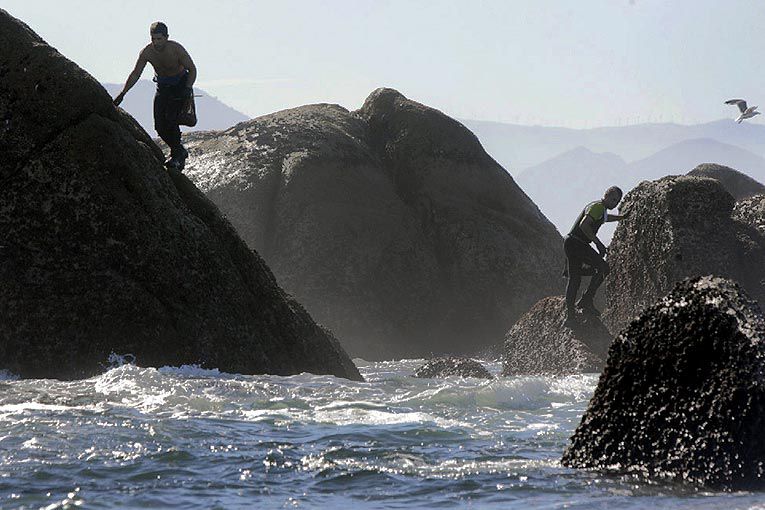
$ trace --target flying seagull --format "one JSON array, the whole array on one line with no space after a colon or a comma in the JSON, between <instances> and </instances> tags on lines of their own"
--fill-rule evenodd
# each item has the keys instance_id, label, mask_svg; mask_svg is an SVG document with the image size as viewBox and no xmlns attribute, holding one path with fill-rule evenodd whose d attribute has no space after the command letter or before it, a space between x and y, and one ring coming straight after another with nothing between
<instances>
[{"instance_id":1,"label":"flying seagull","mask_svg":"<svg viewBox=\"0 0 765 510\"><path fill-rule=\"evenodd\" d=\"M747 107L746 101L742 99L732 99L725 101L725 104L733 105L737 105L741 113L741 114L736 120L737 123L741 123L745 119L751 118L761 113L754 110L758 108L757 106Z\"/></svg>"}]
</instances>

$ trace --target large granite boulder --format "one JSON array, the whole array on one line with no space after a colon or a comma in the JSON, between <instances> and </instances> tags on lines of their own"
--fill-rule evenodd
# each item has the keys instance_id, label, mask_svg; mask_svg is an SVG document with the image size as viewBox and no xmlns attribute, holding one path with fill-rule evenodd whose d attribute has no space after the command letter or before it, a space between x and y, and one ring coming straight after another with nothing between
<instances>
[{"instance_id":1,"label":"large granite boulder","mask_svg":"<svg viewBox=\"0 0 765 510\"><path fill-rule=\"evenodd\" d=\"M99 373L111 352L134 355L139 365L154 366L198 363L230 372L289 374L308 372L360 379L359 372L332 335L313 322L301 306L282 291L264 261L245 244L212 203L181 174L169 175L162 166L162 154L134 120L113 106L110 96L91 76L49 46L28 27L0 9L0 174L3 184L0 196L0 256L0 366L24 377L78 378Z\"/></svg>"},{"instance_id":2,"label":"large granite boulder","mask_svg":"<svg viewBox=\"0 0 765 510\"><path fill-rule=\"evenodd\" d=\"M458 122L391 89L378 89L371 94L361 109L353 113L333 104L310 105L267 115L220 132L196 133L188 137L192 156L186 170L190 178L219 206L249 245L261 252L282 286L295 296L318 321L331 328L351 354L366 358L427 357L434 353L473 353L493 344L524 311L540 298L560 291L562 259L561 237L501 166L488 156L474 135Z\"/></svg>"},{"instance_id":3,"label":"large granite boulder","mask_svg":"<svg viewBox=\"0 0 765 510\"><path fill-rule=\"evenodd\" d=\"M683 281L668 295L646 310L615 339L604 371L588 407L563 457L563 465L573 467L626 472L730 488L763 485L765 471L765 320L759 307L731 280L708 276Z\"/></svg>"},{"instance_id":4,"label":"large granite boulder","mask_svg":"<svg viewBox=\"0 0 765 510\"><path fill-rule=\"evenodd\" d=\"M489 379L494 379L493 375L478 361L469 358L455 357L443 357L430 360L416 369L413 376L419 378L443 378L453 376Z\"/></svg>"},{"instance_id":5,"label":"large granite boulder","mask_svg":"<svg viewBox=\"0 0 765 510\"><path fill-rule=\"evenodd\" d=\"M761 299L765 290L761 284L765 270L764 258L757 259L757 232L733 214L735 200L716 179L684 176L670 176L654 181L644 181L625 196L620 210L629 216L619 223L610 246L608 259L611 270L606 282L608 305L604 320L611 331L619 331L644 309L669 291L676 282L688 277L712 274L733 278L741 284L757 299Z\"/></svg>"},{"instance_id":6,"label":"large granite boulder","mask_svg":"<svg viewBox=\"0 0 765 510\"><path fill-rule=\"evenodd\" d=\"M541 299L506 333L504 344L503 376L552 374L559 375L577 373L598 372L603 368L612 338L610 333L598 318L578 315L578 319L570 326L564 324L566 312L565 305L565 298L558 296Z\"/></svg>"},{"instance_id":7,"label":"large granite boulder","mask_svg":"<svg viewBox=\"0 0 765 510\"><path fill-rule=\"evenodd\" d=\"M723 165L708 163L699 165L686 175L692 176L712 178L720 182L723 186L734 198L737 201L759 194L765 194L765 185L752 178L747 175L732 168Z\"/></svg>"}]
</instances>

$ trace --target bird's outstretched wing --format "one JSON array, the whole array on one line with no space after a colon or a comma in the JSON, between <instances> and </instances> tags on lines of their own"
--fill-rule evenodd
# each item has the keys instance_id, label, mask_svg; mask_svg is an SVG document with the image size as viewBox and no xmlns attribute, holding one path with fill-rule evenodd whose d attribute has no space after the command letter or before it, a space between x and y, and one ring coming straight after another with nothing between
<instances>
[{"instance_id":1,"label":"bird's outstretched wing","mask_svg":"<svg viewBox=\"0 0 765 510\"><path fill-rule=\"evenodd\" d=\"M726 101L725 100L725 104L733 105L737 105L741 113L744 113L747 109L747 104L745 100L741 99L731 99Z\"/></svg>"}]
</instances>

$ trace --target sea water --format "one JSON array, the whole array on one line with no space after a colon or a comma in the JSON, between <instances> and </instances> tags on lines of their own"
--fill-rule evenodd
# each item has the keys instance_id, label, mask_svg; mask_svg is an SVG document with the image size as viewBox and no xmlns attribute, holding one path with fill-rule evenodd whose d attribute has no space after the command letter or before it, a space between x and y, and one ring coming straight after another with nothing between
<instances>
[{"instance_id":1,"label":"sea water","mask_svg":"<svg viewBox=\"0 0 765 510\"><path fill-rule=\"evenodd\" d=\"M572 508L765 509L765 493L716 493L685 486L564 468L559 461L597 383L597 374L556 377L514 377L491 380L452 378L425 381L410 376L422 360L371 363L355 360L367 382L304 374L289 377L236 375L192 367L154 369L125 364L83 381L18 380L8 373L0 374L0 508L221 508L351 508L355 510L385 508ZM499 373L500 365L488 362L491 372Z\"/></svg>"}]
</instances>

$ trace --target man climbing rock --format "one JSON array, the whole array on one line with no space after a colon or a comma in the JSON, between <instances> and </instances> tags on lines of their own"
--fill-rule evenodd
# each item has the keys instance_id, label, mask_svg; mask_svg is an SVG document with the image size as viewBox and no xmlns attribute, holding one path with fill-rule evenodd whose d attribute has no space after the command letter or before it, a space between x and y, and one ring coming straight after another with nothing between
<instances>
[{"instance_id":1,"label":"man climbing rock","mask_svg":"<svg viewBox=\"0 0 765 510\"><path fill-rule=\"evenodd\" d=\"M607 248L597 237L598 230L605 222L618 221L626 216L608 214L608 210L615 208L622 199L623 194L621 189L615 186L608 189L601 200L588 204L580 214L570 232L564 239L564 249L567 261L566 272L568 279L566 291L566 315L565 324L570 325L575 324L577 308L588 314L596 316L600 315L593 302L596 293L609 271L609 267L606 261ZM587 289L575 306L575 302L582 278L585 274L592 276ZM597 248L597 252L591 247L590 243L594 243Z\"/></svg>"},{"instance_id":2,"label":"man climbing rock","mask_svg":"<svg viewBox=\"0 0 765 510\"><path fill-rule=\"evenodd\" d=\"M168 39L168 28L163 22L154 22L150 28L151 43L141 50L134 69L130 74L123 89L114 99L114 104L119 105L128 91L132 88L139 79L147 63L151 63L155 72L154 81L158 84L154 100L154 112L155 128L160 137L171 149L170 157L164 164L169 168L183 170L188 153L181 143L181 134L178 122L178 116L186 98L193 95L192 87L197 77L197 71L194 63L185 48L177 42Z\"/></svg>"}]
</instances>

